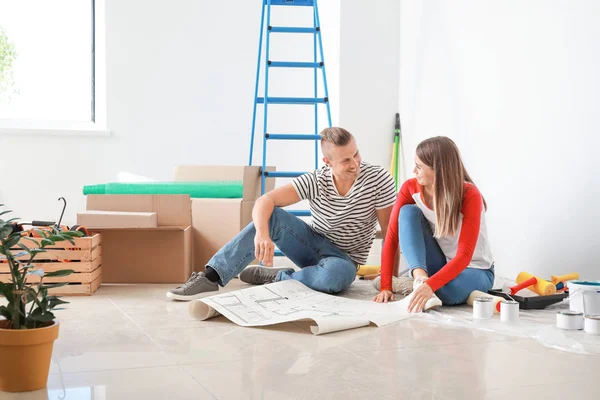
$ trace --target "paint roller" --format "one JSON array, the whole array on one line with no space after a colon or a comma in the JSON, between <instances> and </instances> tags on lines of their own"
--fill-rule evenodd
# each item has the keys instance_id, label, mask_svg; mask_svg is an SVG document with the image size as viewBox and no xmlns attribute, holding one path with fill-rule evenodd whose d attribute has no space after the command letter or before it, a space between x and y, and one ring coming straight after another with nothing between
<instances>
[{"instance_id":1,"label":"paint roller","mask_svg":"<svg viewBox=\"0 0 600 400\"><path fill-rule=\"evenodd\" d=\"M508 293L509 290L511 296L514 295L523 289L527 288L533 285L537 284L537 278L533 276L532 277L514 286L510 287L504 287L502 291Z\"/></svg>"},{"instance_id":2,"label":"paint roller","mask_svg":"<svg viewBox=\"0 0 600 400\"><path fill-rule=\"evenodd\" d=\"M357 275L361 276L376 275L380 273L380 266L376 265L360 265L357 271Z\"/></svg>"},{"instance_id":3,"label":"paint roller","mask_svg":"<svg viewBox=\"0 0 600 400\"><path fill-rule=\"evenodd\" d=\"M475 290L469 296L467 300L467 304L471 306L473 306L474 300L479 297L488 297L492 298L493 304L494 313L499 313L500 311L500 303L506 299L503 298L498 296L494 296L487 293L481 291Z\"/></svg>"},{"instance_id":4,"label":"paint roller","mask_svg":"<svg viewBox=\"0 0 600 400\"><path fill-rule=\"evenodd\" d=\"M545 296L552 295L556 293L556 285L551 282L545 280L535 276L537 282L529 288L534 292L541 296ZM526 272L520 272L516 280L518 285L519 285L529 280L534 277L534 276Z\"/></svg>"},{"instance_id":5,"label":"paint roller","mask_svg":"<svg viewBox=\"0 0 600 400\"><path fill-rule=\"evenodd\" d=\"M580 279L579 278L579 274L577 273L569 273L571 274L567 274L558 276L551 276L551 280L554 285L556 285L558 291L559 290L565 287L564 283L567 281Z\"/></svg>"}]
</instances>

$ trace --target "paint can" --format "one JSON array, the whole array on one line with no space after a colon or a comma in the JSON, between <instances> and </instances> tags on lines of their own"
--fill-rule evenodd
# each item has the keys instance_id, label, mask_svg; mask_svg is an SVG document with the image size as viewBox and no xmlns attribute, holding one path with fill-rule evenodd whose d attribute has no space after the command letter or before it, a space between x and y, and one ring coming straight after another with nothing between
<instances>
[{"instance_id":1,"label":"paint can","mask_svg":"<svg viewBox=\"0 0 600 400\"><path fill-rule=\"evenodd\" d=\"M473 305L473 319L488 319L492 318L493 314L493 309L494 305L491 297L483 296L475 298Z\"/></svg>"},{"instance_id":2,"label":"paint can","mask_svg":"<svg viewBox=\"0 0 600 400\"><path fill-rule=\"evenodd\" d=\"M517 322L519 319L519 303L513 300L503 300L500 304L500 317L502 322Z\"/></svg>"},{"instance_id":3,"label":"paint can","mask_svg":"<svg viewBox=\"0 0 600 400\"><path fill-rule=\"evenodd\" d=\"M567 285L569 289L569 308L571 311L582 312L586 315L600 315L600 281L567 281Z\"/></svg>"},{"instance_id":4,"label":"paint can","mask_svg":"<svg viewBox=\"0 0 600 400\"><path fill-rule=\"evenodd\" d=\"M584 331L587 333L593 334L600 335L600 315L586 315L585 318L584 327Z\"/></svg>"},{"instance_id":5,"label":"paint can","mask_svg":"<svg viewBox=\"0 0 600 400\"><path fill-rule=\"evenodd\" d=\"M571 311L557 311L557 321L556 323L558 328L566 330L580 330L584 328L584 322L583 313L579 312Z\"/></svg>"}]
</instances>

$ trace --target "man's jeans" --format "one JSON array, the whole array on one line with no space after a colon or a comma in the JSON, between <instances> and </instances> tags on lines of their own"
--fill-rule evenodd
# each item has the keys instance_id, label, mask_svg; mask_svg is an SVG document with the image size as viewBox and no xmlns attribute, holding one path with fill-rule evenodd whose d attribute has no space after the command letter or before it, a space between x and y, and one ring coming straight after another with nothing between
<instances>
[{"instance_id":1,"label":"man's jeans","mask_svg":"<svg viewBox=\"0 0 600 400\"><path fill-rule=\"evenodd\" d=\"M281 209L276 207L269 221L269 231L271 239L281 251L295 264L302 269L297 272L280 271L277 275L276 281L291 279L297 280L313 290L328 293L338 293L348 288L356 278L357 265L342 251L322 235L315 232L301 219ZM236 237L217 252L210 260L207 265L216 270L220 277L219 285L224 286L255 259L255 249L254 240L256 231L253 223L249 223Z\"/></svg>"}]
</instances>

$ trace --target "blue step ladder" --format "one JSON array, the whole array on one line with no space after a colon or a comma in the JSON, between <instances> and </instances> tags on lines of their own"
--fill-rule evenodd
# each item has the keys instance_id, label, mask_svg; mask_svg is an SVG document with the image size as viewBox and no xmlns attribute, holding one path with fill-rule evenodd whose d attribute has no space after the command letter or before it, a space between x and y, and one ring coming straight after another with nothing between
<instances>
[{"instance_id":1,"label":"blue step ladder","mask_svg":"<svg viewBox=\"0 0 600 400\"><path fill-rule=\"evenodd\" d=\"M254 145L257 110L259 104L263 104L263 130L262 147L261 194L265 194L265 180L277 178L295 178L307 172L305 171L267 171L267 142L272 140L301 141L314 141L314 169L318 169L319 155L318 105L326 105L328 126L331 126L331 115L323 51L317 0L261 0L263 6L262 10L254 100L254 106L250 144L249 165L252 166ZM305 134L284 134L268 132L268 108L269 104L302 105L314 105L314 132ZM298 68L314 70L314 97L269 97L269 72L270 68ZM270 49L270 37L272 33L279 34L313 34L313 61L299 62L277 61L271 60ZM271 26L271 16L272 6L301 7L313 7L313 16L312 27L295 27ZM265 12L266 14L266 39L264 67L264 96L260 98L258 93L261 67L261 59L263 43L263 36L265 32ZM324 97L319 97L317 83L319 69L322 73ZM301 217L307 217L312 216L310 210L287 210L292 214ZM274 256L282 256L281 251L276 251Z\"/></svg>"}]
</instances>

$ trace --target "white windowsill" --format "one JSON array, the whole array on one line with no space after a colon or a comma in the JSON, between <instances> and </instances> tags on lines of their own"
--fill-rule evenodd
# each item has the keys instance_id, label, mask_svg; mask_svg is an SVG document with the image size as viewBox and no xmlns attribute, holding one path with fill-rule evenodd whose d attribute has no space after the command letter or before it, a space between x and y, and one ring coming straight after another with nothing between
<instances>
[{"instance_id":1,"label":"white windowsill","mask_svg":"<svg viewBox=\"0 0 600 400\"><path fill-rule=\"evenodd\" d=\"M88 122L50 121L27 121L5 120L0 120L0 135L21 136L41 135L44 136L110 136L111 132L102 125L96 123Z\"/></svg>"}]
</instances>

